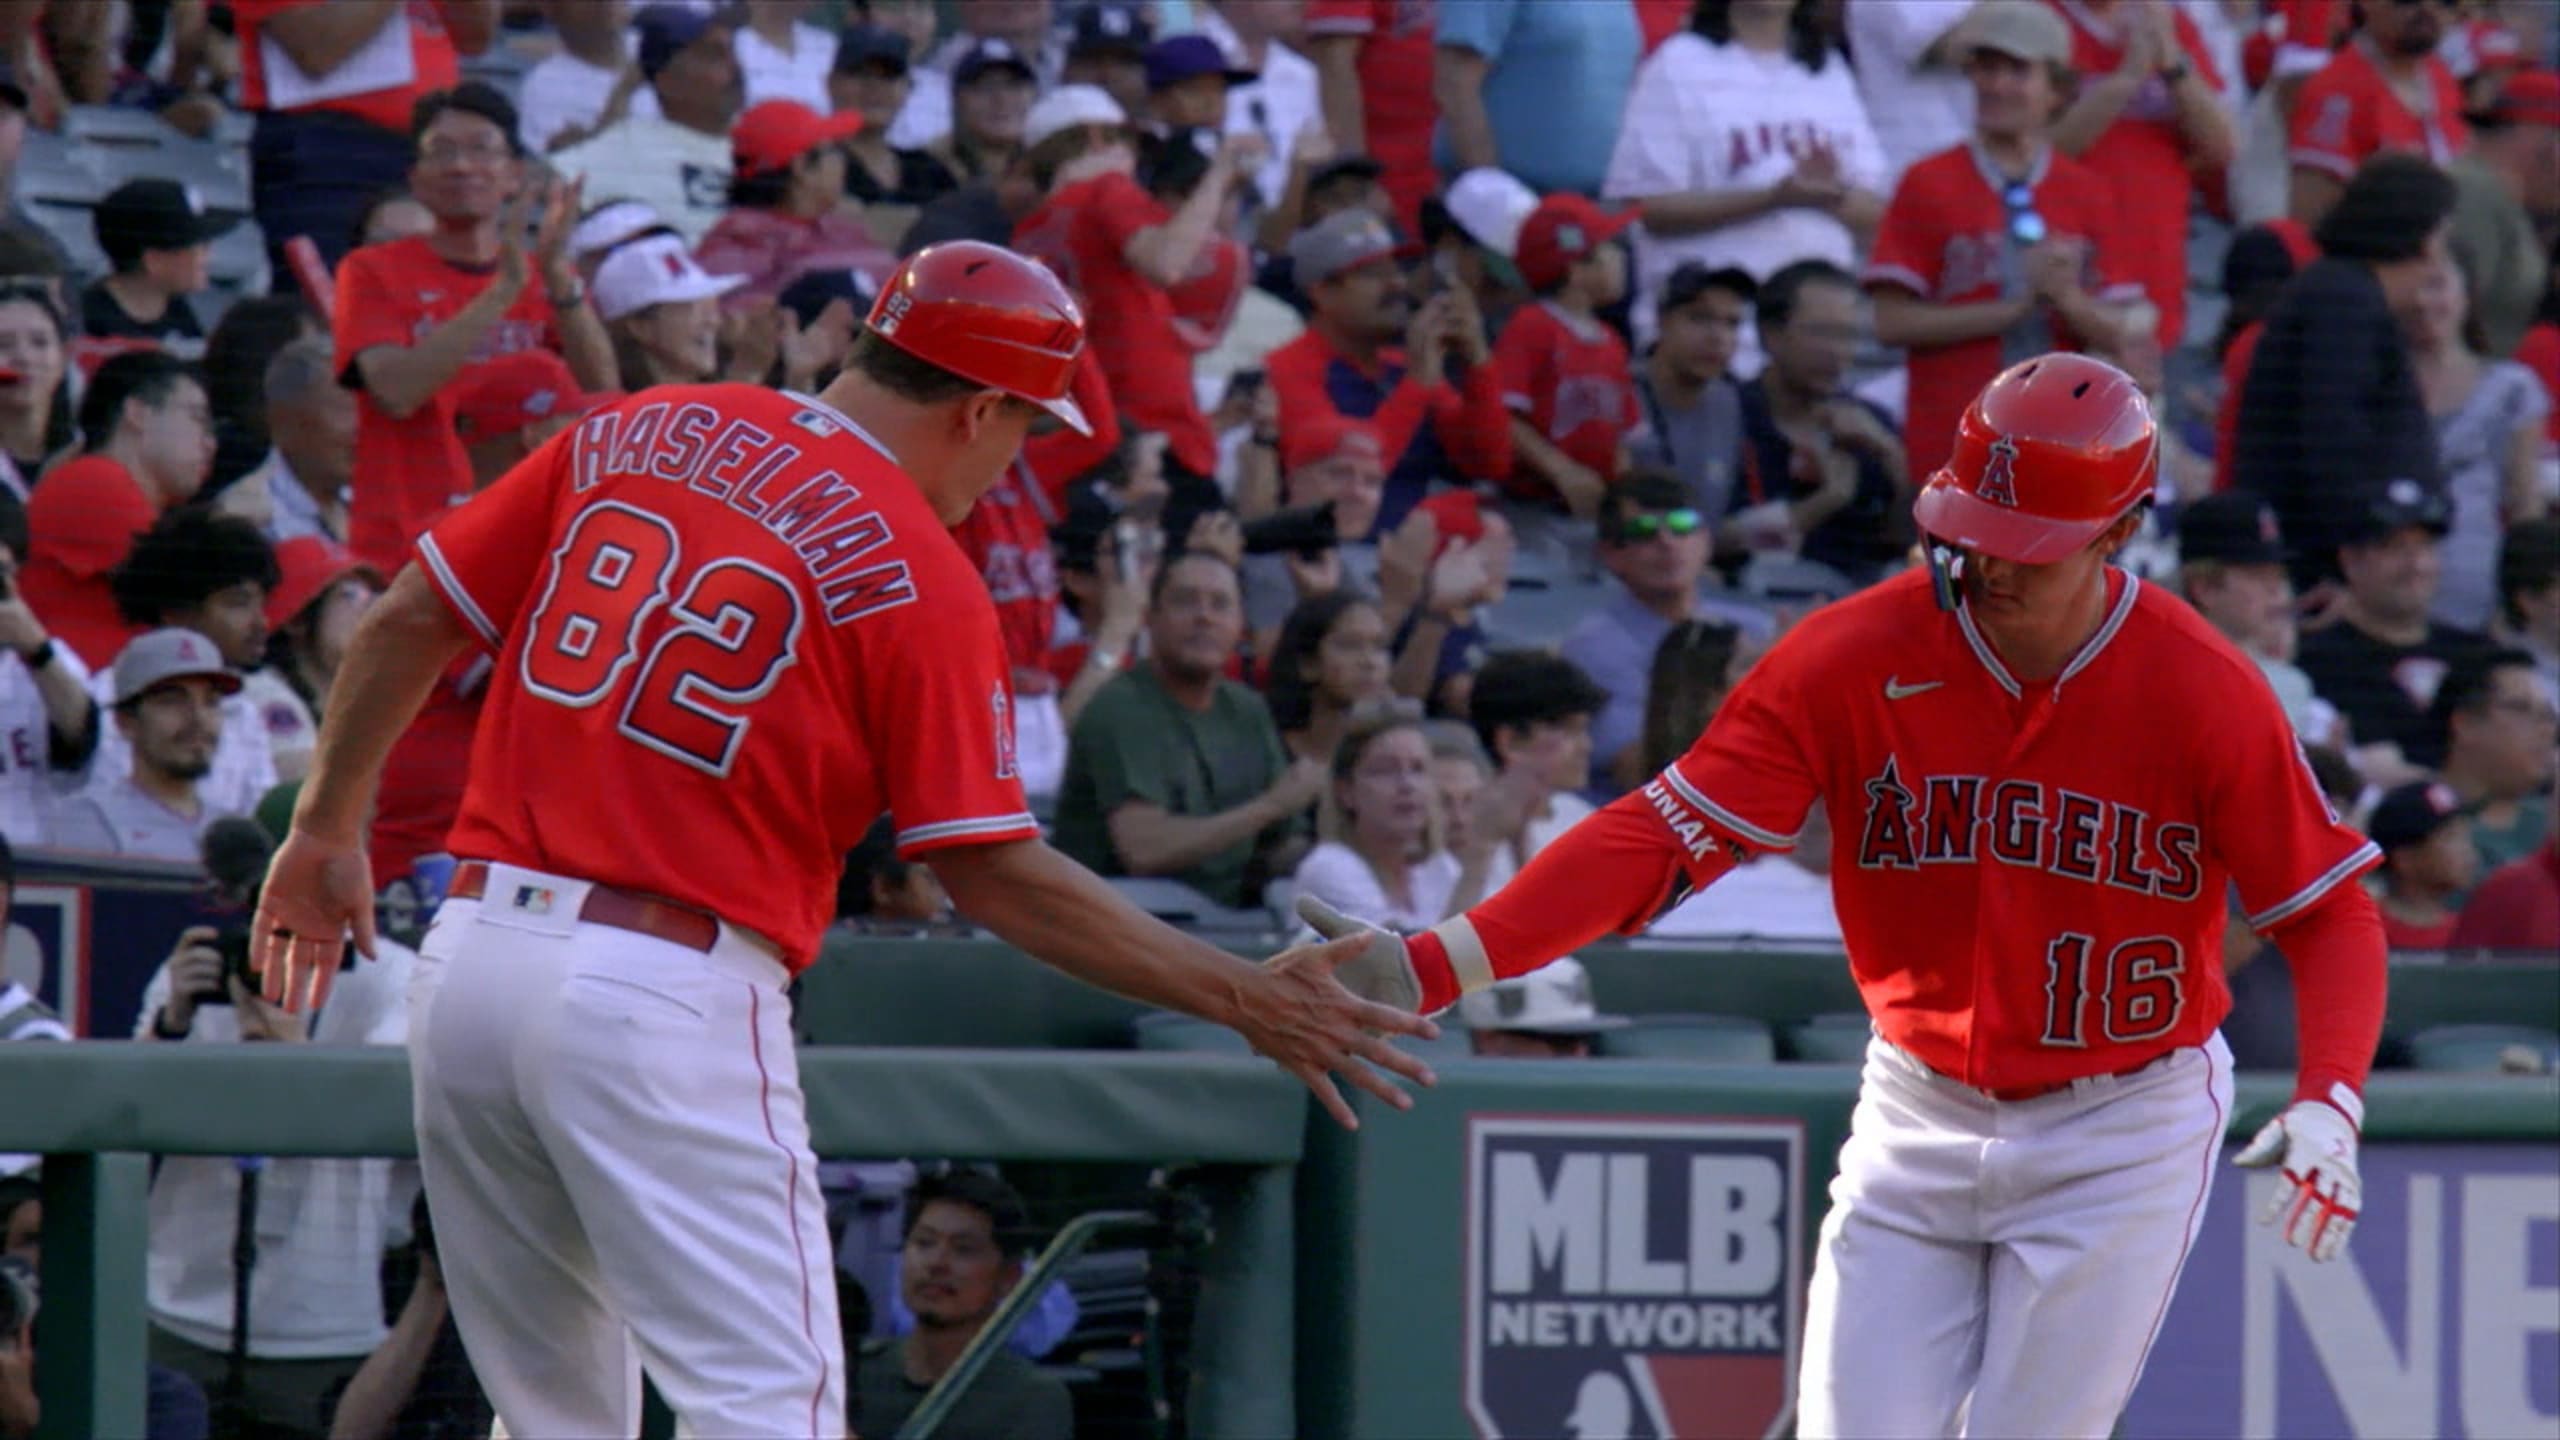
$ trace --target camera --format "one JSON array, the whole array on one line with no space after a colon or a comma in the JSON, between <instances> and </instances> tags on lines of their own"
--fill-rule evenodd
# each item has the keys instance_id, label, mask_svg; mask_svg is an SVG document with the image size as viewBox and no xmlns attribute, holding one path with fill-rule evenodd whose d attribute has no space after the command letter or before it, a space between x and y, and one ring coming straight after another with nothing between
<instances>
[{"instance_id":1,"label":"camera","mask_svg":"<svg viewBox=\"0 0 2560 1440\"><path fill-rule=\"evenodd\" d=\"M249 963L250 931L246 923L225 926L212 943L223 959L220 977L212 986L193 997L199 1006L232 1004L228 982L236 978L251 993L257 993L259 982Z\"/></svg>"},{"instance_id":2,"label":"camera","mask_svg":"<svg viewBox=\"0 0 2560 1440\"><path fill-rule=\"evenodd\" d=\"M1242 526L1245 554L1293 553L1311 558L1339 547L1333 502L1329 502L1280 510Z\"/></svg>"}]
</instances>

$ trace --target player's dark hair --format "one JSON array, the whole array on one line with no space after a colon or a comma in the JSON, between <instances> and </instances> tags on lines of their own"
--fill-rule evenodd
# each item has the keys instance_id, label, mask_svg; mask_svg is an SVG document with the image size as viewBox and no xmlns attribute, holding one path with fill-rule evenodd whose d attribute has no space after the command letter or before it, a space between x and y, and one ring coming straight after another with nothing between
<instances>
[{"instance_id":1,"label":"player's dark hair","mask_svg":"<svg viewBox=\"0 0 2560 1440\"><path fill-rule=\"evenodd\" d=\"M1506 730L1521 730L1595 714L1607 703L1608 695L1576 664L1556 654L1537 650L1508 650L1493 654L1475 674L1467 716L1498 769L1503 762L1499 736Z\"/></svg>"},{"instance_id":2,"label":"player's dark hair","mask_svg":"<svg viewBox=\"0 0 2560 1440\"><path fill-rule=\"evenodd\" d=\"M1826 260L1807 258L1782 267L1760 285L1755 301L1755 316L1758 327L1763 333L1783 328L1789 323L1799 306L1802 292L1816 284L1836 286L1855 294L1859 289L1857 279L1847 270Z\"/></svg>"},{"instance_id":3,"label":"player's dark hair","mask_svg":"<svg viewBox=\"0 0 2560 1440\"><path fill-rule=\"evenodd\" d=\"M219 591L251 580L272 591L281 578L271 545L253 523L197 505L172 510L136 539L126 558L109 576L110 589L122 617L131 625L164 626L169 616L195 608Z\"/></svg>"},{"instance_id":4,"label":"player's dark hair","mask_svg":"<svg viewBox=\"0 0 2560 1440\"><path fill-rule=\"evenodd\" d=\"M1831 59L1831 47L1824 28L1823 6L1799 0L1789 16L1786 50L1789 58L1809 71L1820 73ZM1720 47L1733 39L1731 15L1733 0L1694 0L1689 25L1692 32Z\"/></svg>"},{"instance_id":5,"label":"player's dark hair","mask_svg":"<svg viewBox=\"0 0 2560 1440\"><path fill-rule=\"evenodd\" d=\"M944 404L992 388L954 373L913 354L882 338L877 331L866 328L855 340L846 366L901 398L921 405Z\"/></svg>"},{"instance_id":6,"label":"player's dark hair","mask_svg":"<svg viewBox=\"0 0 2560 1440\"><path fill-rule=\"evenodd\" d=\"M2377 155L2362 165L2313 232L2316 243L2325 256L2371 264L2410 261L2422 255L2431 236L2451 216L2457 200L2456 184L2444 171L2423 157L2402 153Z\"/></svg>"},{"instance_id":7,"label":"player's dark hair","mask_svg":"<svg viewBox=\"0 0 2560 1440\"><path fill-rule=\"evenodd\" d=\"M30 526L24 504L15 494L0 486L0 545L5 545L15 564L23 565L28 558L31 542Z\"/></svg>"},{"instance_id":8,"label":"player's dark hair","mask_svg":"<svg viewBox=\"0 0 2560 1440\"><path fill-rule=\"evenodd\" d=\"M2532 653L2519 648L2497 648L2467 657L2452 664L2436 691L2427 714L2427 733L2434 738L2439 754L2450 748L2452 719L2457 715L2478 715L2495 695L2496 677L2505 670L2520 669L2531 675L2538 665Z\"/></svg>"},{"instance_id":9,"label":"player's dark hair","mask_svg":"<svg viewBox=\"0 0 2560 1440\"><path fill-rule=\"evenodd\" d=\"M432 92L419 98L413 108L410 133L414 152L435 120L451 111L478 116L496 126L505 138L511 155L524 154L519 134L520 115L512 101L495 87L479 81L466 81L450 89Z\"/></svg>"},{"instance_id":10,"label":"player's dark hair","mask_svg":"<svg viewBox=\"0 0 2560 1440\"><path fill-rule=\"evenodd\" d=\"M1150 585L1149 606L1150 613L1161 603L1164 592L1169 586L1174 568L1179 563L1192 560L1204 560L1214 563L1235 578L1241 594L1241 572L1234 563L1215 551L1190 548L1177 544L1167 549L1162 556Z\"/></svg>"},{"instance_id":11,"label":"player's dark hair","mask_svg":"<svg viewBox=\"0 0 2560 1440\"><path fill-rule=\"evenodd\" d=\"M201 372L193 365L161 350L138 350L117 354L104 362L91 379L79 405L78 422L87 450L102 449L116 434L128 401L139 401L152 408L164 406L184 382L202 386Z\"/></svg>"},{"instance_id":12,"label":"player's dark hair","mask_svg":"<svg viewBox=\"0 0 2560 1440\"><path fill-rule=\"evenodd\" d=\"M884 816L872 826L855 848L847 853L839 880L836 915L838 919L863 918L873 914L876 890L881 883L892 889L904 884L913 867L896 853L894 820Z\"/></svg>"},{"instance_id":13,"label":"player's dark hair","mask_svg":"<svg viewBox=\"0 0 2560 1440\"><path fill-rule=\"evenodd\" d=\"M2560 517L2548 516L2510 525L2502 543L2497 572L2497 590L2501 610L2510 625L2521 626L2526 619L2516 597L2542 591L2560 582Z\"/></svg>"},{"instance_id":14,"label":"player's dark hair","mask_svg":"<svg viewBox=\"0 0 2560 1440\"><path fill-rule=\"evenodd\" d=\"M2335 810L2343 814L2351 810L2365 783L2353 763L2344 753L2331 745L2304 746L2304 752L2319 788Z\"/></svg>"},{"instance_id":15,"label":"player's dark hair","mask_svg":"<svg viewBox=\"0 0 2560 1440\"><path fill-rule=\"evenodd\" d=\"M275 355L307 332L321 334L315 313L304 299L295 293L244 298L228 308L207 339L202 367L209 406L218 424L252 437L262 445L269 439L264 414L264 391L267 367Z\"/></svg>"},{"instance_id":16,"label":"player's dark hair","mask_svg":"<svg viewBox=\"0 0 2560 1440\"><path fill-rule=\"evenodd\" d=\"M765 210L779 208L787 196L802 159L810 158L804 156L781 168L757 174L738 174L731 179L727 193L728 203L733 208Z\"/></svg>"},{"instance_id":17,"label":"player's dark hair","mask_svg":"<svg viewBox=\"0 0 2560 1440\"><path fill-rule=\"evenodd\" d=\"M1375 608L1377 602L1354 589L1340 587L1302 600L1285 618L1276 641L1265 681L1265 701L1276 728L1284 733L1304 728L1314 715L1317 657L1325 641L1341 618L1353 609L1364 606Z\"/></svg>"},{"instance_id":18,"label":"player's dark hair","mask_svg":"<svg viewBox=\"0 0 2560 1440\"><path fill-rule=\"evenodd\" d=\"M1018 1257L1030 1247L1031 1231L1027 1207L1018 1192L1006 1181L985 1171L959 1166L923 1175L909 1194L901 1238L910 1235L926 1209L935 1202L947 1202L975 1209L987 1218L995 1241L1007 1258Z\"/></svg>"}]
</instances>

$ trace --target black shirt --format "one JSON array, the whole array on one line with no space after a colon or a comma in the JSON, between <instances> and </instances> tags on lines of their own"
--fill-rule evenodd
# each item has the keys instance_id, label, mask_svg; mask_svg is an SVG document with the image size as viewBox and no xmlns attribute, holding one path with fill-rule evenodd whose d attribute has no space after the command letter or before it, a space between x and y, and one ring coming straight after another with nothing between
<instances>
[{"instance_id":1,"label":"black shirt","mask_svg":"<svg viewBox=\"0 0 2560 1440\"><path fill-rule=\"evenodd\" d=\"M1911 542L1898 503L1895 475L1882 461L1864 449L1846 446L1859 471L1855 497L1802 538L1801 557L1832 567L1857 584L1871 583L1907 554ZM1798 472L1794 447L1775 419L1764 378L1741 386L1742 474L1733 487L1729 511L1737 512L1768 501L1797 499L1819 487L1819 476ZM1846 397L1867 410L1889 434L1898 430L1893 420L1862 399Z\"/></svg>"},{"instance_id":2,"label":"black shirt","mask_svg":"<svg viewBox=\"0 0 2560 1440\"><path fill-rule=\"evenodd\" d=\"M970 238L998 246L1011 246L1015 218L1005 209L992 183L972 182L949 191L924 206L897 248L901 256L910 256L929 245Z\"/></svg>"},{"instance_id":3,"label":"black shirt","mask_svg":"<svg viewBox=\"0 0 2560 1440\"><path fill-rule=\"evenodd\" d=\"M2432 732L2426 716L2439 685L2453 667L2490 651L2492 643L2478 634L2431 622L2424 640L2413 646L2388 645L2348 622L2340 621L2302 637L2296 659L2319 695L2344 714L2356 745L2396 742L2408 762L2431 770L2443 763L2443 737Z\"/></svg>"},{"instance_id":4,"label":"black shirt","mask_svg":"<svg viewBox=\"0 0 2560 1440\"><path fill-rule=\"evenodd\" d=\"M2306 584L2334 575L2335 550L2374 495L2395 479L2414 479L2434 489L2439 481L2435 434L2399 326L2371 269L2359 263L2325 258L2314 262L2289 282L2269 313L2243 384L2235 421L2233 481L2268 500L2296 557L2296 582Z\"/></svg>"},{"instance_id":5,"label":"black shirt","mask_svg":"<svg viewBox=\"0 0 2560 1440\"><path fill-rule=\"evenodd\" d=\"M202 341L205 333L192 307L184 297L172 298L159 320L146 322L130 317L102 280L87 287L80 296L80 322L83 334L93 338L117 338L147 340L164 343L174 340Z\"/></svg>"},{"instance_id":6,"label":"black shirt","mask_svg":"<svg viewBox=\"0 0 2560 1440\"><path fill-rule=\"evenodd\" d=\"M846 193L865 204L922 206L959 187L961 181L942 160L927 151L916 149L893 150L900 172L896 186L884 186L865 164L848 156L845 185Z\"/></svg>"},{"instance_id":7,"label":"black shirt","mask_svg":"<svg viewBox=\"0 0 2560 1440\"><path fill-rule=\"evenodd\" d=\"M1063 1382L1010 1351L1000 1349L961 1398L937 1433L958 1440L1070 1440L1073 1430L1073 1402ZM894 1436L928 1393L928 1387L916 1385L906 1376L898 1340L867 1341L855 1363L848 1401L848 1423L858 1435Z\"/></svg>"}]
</instances>

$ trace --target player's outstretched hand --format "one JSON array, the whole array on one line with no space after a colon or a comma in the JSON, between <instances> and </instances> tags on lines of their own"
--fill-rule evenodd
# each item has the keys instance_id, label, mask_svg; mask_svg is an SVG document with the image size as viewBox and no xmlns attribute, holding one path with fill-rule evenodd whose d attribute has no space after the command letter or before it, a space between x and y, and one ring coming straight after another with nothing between
<instances>
[{"instance_id":1,"label":"player's outstretched hand","mask_svg":"<svg viewBox=\"0 0 2560 1440\"><path fill-rule=\"evenodd\" d=\"M2233 1161L2247 1168L2279 1166L2283 1182L2260 1216L2260 1223L2280 1225L2285 1243L2304 1249L2315 1262L2331 1260L2343 1252L2360 1213L2361 1201L2357 1130L2337 1108L2317 1101L2297 1101L2266 1124Z\"/></svg>"},{"instance_id":2,"label":"player's outstretched hand","mask_svg":"<svg viewBox=\"0 0 2560 1440\"><path fill-rule=\"evenodd\" d=\"M377 954L370 866L362 846L324 840L296 827L272 859L252 928L250 960L260 979L260 996L295 1013L319 1008L342 962L343 948L351 933L357 950L369 960Z\"/></svg>"},{"instance_id":3,"label":"player's outstretched hand","mask_svg":"<svg viewBox=\"0 0 2560 1440\"><path fill-rule=\"evenodd\" d=\"M1348 983L1372 942L1367 935L1358 935L1289 949L1265 962L1260 971L1266 983L1250 998L1236 1027L1258 1052L1275 1060L1308 1087L1339 1124L1357 1130L1359 1122L1332 1079L1336 1072L1397 1109L1410 1108L1411 1098L1388 1074L1426 1085L1434 1083L1432 1072L1419 1058L1388 1043L1387 1034L1434 1038L1438 1027L1408 1006L1398 1007L1366 998Z\"/></svg>"}]
</instances>

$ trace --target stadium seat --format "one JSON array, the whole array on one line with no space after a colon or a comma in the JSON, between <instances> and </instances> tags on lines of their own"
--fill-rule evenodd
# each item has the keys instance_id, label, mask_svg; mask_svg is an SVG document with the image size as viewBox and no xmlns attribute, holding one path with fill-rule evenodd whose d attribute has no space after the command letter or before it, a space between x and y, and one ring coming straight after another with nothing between
<instances>
[{"instance_id":1,"label":"stadium seat","mask_svg":"<svg viewBox=\"0 0 2560 1440\"><path fill-rule=\"evenodd\" d=\"M218 128L212 138L200 139L182 132L147 111L115 106L76 106L66 115L61 136L100 177L103 191L135 178L163 178L190 184L207 210L243 215L250 210L248 157L245 145Z\"/></svg>"},{"instance_id":2,"label":"stadium seat","mask_svg":"<svg viewBox=\"0 0 2560 1440\"><path fill-rule=\"evenodd\" d=\"M1158 1012L1140 1016L1132 1024L1135 1046L1139 1050L1251 1055L1251 1047L1241 1034L1224 1026L1178 1013Z\"/></svg>"},{"instance_id":3,"label":"stadium seat","mask_svg":"<svg viewBox=\"0 0 2560 1440\"><path fill-rule=\"evenodd\" d=\"M2528 1062L2547 1072L2560 1066L2560 1030L2526 1025L2473 1023L2441 1025L2422 1030L2409 1038L2408 1047L2413 1067L2419 1070L2474 1073L2524 1070Z\"/></svg>"},{"instance_id":4,"label":"stadium seat","mask_svg":"<svg viewBox=\"0 0 2560 1440\"><path fill-rule=\"evenodd\" d=\"M93 212L86 204L28 200L21 204L27 215L60 245L72 263L76 276L101 276L110 268L95 236Z\"/></svg>"},{"instance_id":5,"label":"stadium seat","mask_svg":"<svg viewBox=\"0 0 2560 1440\"><path fill-rule=\"evenodd\" d=\"M1160 877L1113 877L1110 882L1127 899L1156 918L1187 928L1228 932L1268 933L1273 927L1269 914L1260 910L1237 910L1222 906L1182 882Z\"/></svg>"},{"instance_id":6,"label":"stadium seat","mask_svg":"<svg viewBox=\"0 0 2560 1440\"><path fill-rule=\"evenodd\" d=\"M1776 1059L1775 1038L1768 1023L1751 1017L1707 1014L1667 1014L1642 1017L1629 1027L1599 1034L1595 1052L1609 1058L1680 1059L1736 1064L1768 1064Z\"/></svg>"},{"instance_id":7,"label":"stadium seat","mask_svg":"<svg viewBox=\"0 0 2560 1440\"><path fill-rule=\"evenodd\" d=\"M61 205L91 206L110 188L90 151L69 141L63 135L29 129L14 178L15 193L20 200L31 205L48 202Z\"/></svg>"},{"instance_id":8,"label":"stadium seat","mask_svg":"<svg viewBox=\"0 0 2560 1440\"><path fill-rule=\"evenodd\" d=\"M1487 636L1497 648L1551 649L1561 642L1588 613L1606 601L1606 591L1598 581L1565 579L1555 584L1524 584L1516 580L1505 596L1486 611L1482 621Z\"/></svg>"},{"instance_id":9,"label":"stadium seat","mask_svg":"<svg viewBox=\"0 0 2560 1440\"><path fill-rule=\"evenodd\" d=\"M1862 1012L1841 1012L1817 1015L1802 1023L1784 1027L1782 1032L1788 1058L1802 1062L1826 1064L1862 1064L1872 1032L1870 1017Z\"/></svg>"},{"instance_id":10,"label":"stadium seat","mask_svg":"<svg viewBox=\"0 0 2560 1440\"><path fill-rule=\"evenodd\" d=\"M1820 603L1844 598L1860 588L1835 567L1795 555L1767 554L1751 558L1737 578L1736 588L1744 594L1782 604Z\"/></svg>"}]
</instances>

